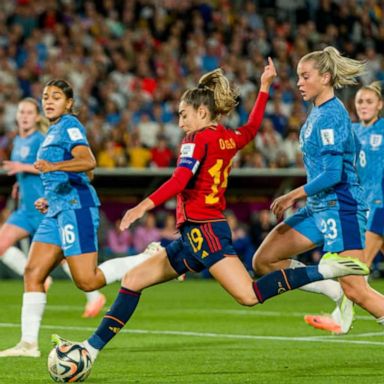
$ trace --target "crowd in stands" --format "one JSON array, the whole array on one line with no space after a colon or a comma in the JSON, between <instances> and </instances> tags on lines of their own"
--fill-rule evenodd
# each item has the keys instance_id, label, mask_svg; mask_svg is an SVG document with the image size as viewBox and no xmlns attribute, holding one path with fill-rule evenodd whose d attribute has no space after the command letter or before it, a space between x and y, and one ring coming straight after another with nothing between
<instances>
[{"instance_id":1,"label":"crowd in stands","mask_svg":"<svg viewBox=\"0 0 384 384\"><path fill-rule=\"evenodd\" d=\"M90 141L100 167L166 167L174 165L181 133L177 123L178 98L186 88L194 85L202 74L220 66L239 89L241 97L235 113L226 119L225 124L232 128L245 123L258 89L257 80L268 56L273 56L280 75L274 85L264 122L254 143L238 154L234 167L302 167L299 151L298 132L307 108L297 93L295 69L298 59L309 51L333 45L348 56L367 59L369 70L361 82L384 79L384 63L382 51L384 44L384 4L378 0L299 0L293 1L271 0L129 0L17 0L0 2L0 161L7 158L15 129L15 107L21 98L31 96L40 100L43 84L53 78L66 78L75 87L77 111L81 120L87 127ZM352 107L352 96L349 90L340 96Z\"/></svg>"},{"instance_id":2,"label":"crowd in stands","mask_svg":"<svg viewBox=\"0 0 384 384\"><path fill-rule=\"evenodd\" d=\"M254 142L239 153L233 167L270 168L303 167L299 147L299 129L305 118L308 107L297 92L295 68L300 57L311 51L332 45L351 58L366 59L369 70L360 82L366 84L374 80L384 80L384 2L379 0L236 0L16 0L0 2L0 162L8 158L15 133L15 115L17 103L24 97L33 97L40 101L44 84L53 78L63 78L70 81L75 90L77 113L87 129L90 142L100 167L169 167L175 164L181 132L178 126L178 100L185 89L195 85L202 74L220 66L240 91L239 103L235 113L225 119L224 124L233 128L245 123L258 91L258 79L268 56L273 56L279 75L273 87L265 118ZM105 252L117 255L140 252L149 241L160 241L165 244L176 236L171 216L155 217L149 214L133 233L117 231L118 222L110 224L102 242ZM268 211L259 211L248 229L233 216L229 215L235 246L248 267L253 252L274 224ZM347 105L354 120L353 92L350 88L339 95Z\"/></svg>"}]
</instances>

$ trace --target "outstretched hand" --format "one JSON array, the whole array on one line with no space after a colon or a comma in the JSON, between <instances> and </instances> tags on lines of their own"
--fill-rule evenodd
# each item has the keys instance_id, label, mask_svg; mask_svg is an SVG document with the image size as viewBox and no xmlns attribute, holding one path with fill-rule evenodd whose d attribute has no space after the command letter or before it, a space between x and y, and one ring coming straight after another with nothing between
<instances>
[{"instance_id":1,"label":"outstretched hand","mask_svg":"<svg viewBox=\"0 0 384 384\"><path fill-rule=\"evenodd\" d=\"M7 175L14 175L23 171L23 165L21 162L6 160L4 161L3 162L3 168L7 173Z\"/></svg>"},{"instance_id":2,"label":"outstretched hand","mask_svg":"<svg viewBox=\"0 0 384 384\"><path fill-rule=\"evenodd\" d=\"M155 206L152 200L148 198L147 198L143 200L143 201L133 208L128 210L125 214L122 219L119 227L121 231L122 231L129 228L134 222L144 216L144 214Z\"/></svg>"},{"instance_id":3,"label":"outstretched hand","mask_svg":"<svg viewBox=\"0 0 384 384\"><path fill-rule=\"evenodd\" d=\"M276 216L277 220L282 218L284 213L288 208L292 207L297 200L304 198L307 196L303 186L302 186L295 189L284 195L277 198L272 202L271 207L270 206L272 213Z\"/></svg>"},{"instance_id":4,"label":"outstretched hand","mask_svg":"<svg viewBox=\"0 0 384 384\"><path fill-rule=\"evenodd\" d=\"M293 205L295 201L290 195L289 193L275 199L272 203L270 208L272 212L278 220L282 218L285 211Z\"/></svg>"},{"instance_id":5,"label":"outstretched hand","mask_svg":"<svg viewBox=\"0 0 384 384\"><path fill-rule=\"evenodd\" d=\"M138 205L133 208L128 210L124 215L119 226L121 231L128 229L135 221L139 219L144 215L146 211L144 210Z\"/></svg>"}]
</instances>

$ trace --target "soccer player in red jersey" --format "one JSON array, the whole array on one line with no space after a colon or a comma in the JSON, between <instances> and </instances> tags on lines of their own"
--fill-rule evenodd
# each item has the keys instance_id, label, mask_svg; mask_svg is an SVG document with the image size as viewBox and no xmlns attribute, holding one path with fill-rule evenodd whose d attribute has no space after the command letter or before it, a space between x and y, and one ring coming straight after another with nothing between
<instances>
[{"instance_id":1,"label":"soccer player in red jersey","mask_svg":"<svg viewBox=\"0 0 384 384\"><path fill-rule=\"evenodd\" d=\"M247 124L236 130L227 129L219 123L220 118L233 110L237 104L237 95L220 69L208 73L200 79L198 87L189 89L183 94L179 107L179 125L186 134L181 146L177 166L171 178L135 207L126 212L119 227L124 230L150 210L177 195L177 225L182 236L127 273L123 279L122 286L114 303L93 335L83 343L91 354L93 362L99 352L125 324L134 312L143 289L172 279L188 271L199 272L207 267L214 278L242 305L252 306L278 294L310 282L347 274L368 274L367 266L350 258L349 265L341 264L340 260L326 259L318 266L276 271L254 282L233 249L230 230L223 213L226 203L224 197L233 156L254 138L262 120L268 96L269 89L276 75L274 64L270 58L261 77L260 91ZM72 343L53 334L54 343L60 345L72 345L76 343Z\"/></svg>"}]
</instances>

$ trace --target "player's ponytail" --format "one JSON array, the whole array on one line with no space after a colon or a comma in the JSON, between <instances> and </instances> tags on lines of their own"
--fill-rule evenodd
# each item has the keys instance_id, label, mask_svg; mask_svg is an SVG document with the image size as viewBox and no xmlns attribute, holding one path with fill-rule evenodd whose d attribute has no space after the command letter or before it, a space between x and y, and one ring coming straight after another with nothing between
<instances>
[{"instance_id":1,"label":"player's ponytail","mask_svg":"<svg viewBox=\"0 0 384 384\"><path fill-rule=\"evenodd\" d=\"M365 69L365 61L355 60L342 56L338 50L332 46L328 46L321 51L317 51L311 52L304 56L300 61L303 62L311 60L315 62L314 67L318 70L320 74L329 73L331 77L330 85L335 88L343 88L344 86L357 84L356 78L364 73Z\"/></svg>"},{"instance_id":2,"label":"player's ponytail","mask_svg":"<svg viewBox=\"0 0 384 384\"><path fill-rule=\"evenodd\" d=\"M181 100L192 106L196 109L201 105L205 105L208 109L211 115L212 120L217 120L220 116L229 114L234 109L238 103L238 98L239 94L236 89L232 88L228 80L224 75L222 69L216 69L202 76L200 79L197 87L187 90L182 96Z\"/></svg>"}]
</instances>

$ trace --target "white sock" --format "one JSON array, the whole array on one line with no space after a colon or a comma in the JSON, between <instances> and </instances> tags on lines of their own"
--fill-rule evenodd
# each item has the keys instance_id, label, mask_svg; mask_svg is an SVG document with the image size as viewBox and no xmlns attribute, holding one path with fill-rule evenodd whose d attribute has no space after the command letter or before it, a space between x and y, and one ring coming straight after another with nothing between
<instances>
[{"instance_id":1,"label":"white sock","mask_svg":"<svg viewBox=\"0 0 384 384\"><path fill-rule=\"evenodd\" d=\"M377 323L380 325L384 326L384 316L381 317L376 319Z\"/></svg>"},{"instance_id":2,"label":"white sock","mask_svg":"<svg viewBox=\"0 0 384 384\"><path fill-rule=\"evenodd\" d=\"M332 300L336 302L342 297L343 293L340 283L334 280L323 280L306 284L298 289L314 293L322 294L328 297ZM306 265L301 262L297 260L292 260L289 268L296 268L305 267Z\"/></svg>"},{"instance_id":3,"label":"white sock","mask_svg":"<svg viewBox=\"0 0 384 384\"><path fill-rule=\"evenodd\" d=\"M33 343L38 344L38 337L40 326L46 303L46 293L40 292L26 292L23 296L22 312L21 316L22 328L22 333L21 340L29 343Z\"/></svg>"},{"instance_id":4,"label":"white sock","mask_svg":"<svg viewBox=\"0 0 384 384\"><path fill-rule=\"evenodd\" d=\"M98 266L98 267L103 273L105 277L107 285L117 281L121 281L127 271L128 271L145 260L151 257L152 255L145 252L134 256L129 256L118 258L112 259L105 262Z\"/></svg>"},{"instance_id":5,"label":"white sock","mask_svg":"<svg viewBox=\"0 0 384 384\"><path fill-rule=\"evenodd\" d=\"M86 340L81 344L83 344L86 349L87 349L91 356L92 362L94 362L97 356L100 351L100 350L97 349L91 346L87 340Z\"/></svg>"},{"instance_id":6,"label":"white sock","mask_svg":"<svg viewBox=\"0 0 384 384\"><path fill-rule=\"evenodd\" d=\"M72 279L72 277L69 266L67 262L63 262L61 265L62 268L66 275L71 279Z\"/></svg>"},{"instance_id":7,"label":"white sock","mask_svg":"<svg viewBox=\"0 0 384 384\"><path fill-rule=\"evenodd\" d=\"M27 256L18 248L14 246L12 246L5 251L0 260L12 270L16 273L21 276L23 276L25 269L25 268L27 261Z\"/></svg>"},{"instance_id":8,"label":"white sock","mask_svg":"<svg viewBox=\"0 0 384 384\"><path fill-rule=\"evenodd\" d=\"M96 291L86 292L84 292L88 303L96 300L101 294L98 290L94 290Z\"/></svg>"}]
</instances>

